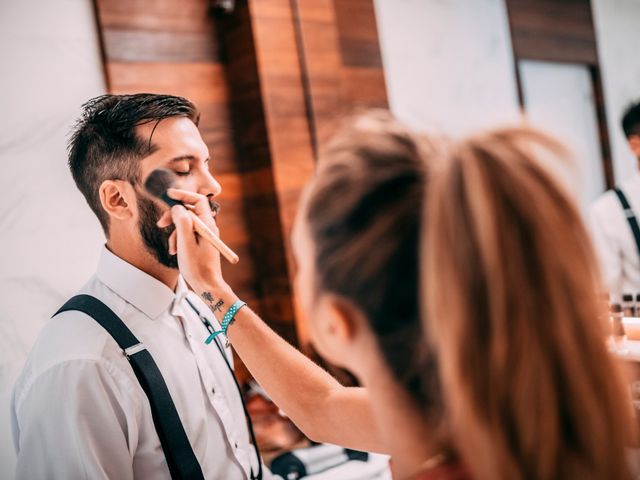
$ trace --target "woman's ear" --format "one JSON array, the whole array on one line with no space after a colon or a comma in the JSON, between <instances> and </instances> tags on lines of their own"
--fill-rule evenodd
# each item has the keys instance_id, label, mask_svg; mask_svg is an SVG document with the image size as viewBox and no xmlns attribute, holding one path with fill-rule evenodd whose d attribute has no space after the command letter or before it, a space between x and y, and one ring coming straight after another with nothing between
<instances>
[{"instance_id":1,"label":"woman's ear","mask_svg":"<svg viewBox=\"0 0 640 480\"><path fill-rule=\"evenodd\" d=\"M132 207L136 203L132 201L134 193L133 189L129 183L121 180L104 180L99 188L99 194L102 207L110 217L120 220L126 220L132 217L134 213Z\"/></svg>"},{"instance_id":2,"label":"woman's ear","mask_svg":"<svg viewBox=\"0 0 640 480\"><path fill-rule=\"evenodd\" d=\"M331 305L330 307L333 312L334 321L332 322L335 335L337 336L341 342L350 343L354 341L358 328L358 319L360 314L355 307L339 298L334 297L330 299Z\"/></svg>"},{"instance_id":3,"label":"woman's ear","mask_svg":"<svg viewBox=\"0 0 640 480\"><path fill-rule=\"evenodd\" d=\"M357 339L360 328L361 315L356 308L351 305L347 302L335 296L327 295L322 301L324 304L320 309L324 318L319 324L316 333L317 338L316 347L321 355L331 362L339 366L345 366L350 363L348 359L353 351L353 346Z\"/></svg>"}]
</instances>

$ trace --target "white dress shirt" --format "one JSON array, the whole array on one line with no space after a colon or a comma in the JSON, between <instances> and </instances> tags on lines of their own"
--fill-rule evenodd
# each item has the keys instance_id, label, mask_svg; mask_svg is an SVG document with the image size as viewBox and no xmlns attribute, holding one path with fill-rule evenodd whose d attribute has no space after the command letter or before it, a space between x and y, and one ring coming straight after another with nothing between
<instances>
[{"instance_id":1,"label":"white dress shirt","mask_svg":"<svg viewBox=\"0 0 640 480\"><path fill-rule=\"evenodd\" d=\"M18 479L169 479L170 475L153 421L148 400L126 358L112 337L95 321L83 313L72 311L55 316L43 329L14 388L11 411L14 441L18 455L16 475ZM175 293L162 283L124 261L104 248L96 274L79 292L95 296L111 308L147 348L160 369L196 456L207 479L247 479L251 468L257 473L258 463L252 446L239 393L222 355L214 343L204 345L209 333L193 310L185 300L186 296L217 330L219 324L198 296L189 291L181 277ZM274 478L264 468L264 478Z\"/></svg>"},{"instance_id":2,"label":"white dress shirt","mask_svg":"<svg viewBox=\"0 0 640 480\"><path fill-rule=\"evenodd\" d=\"M608 191L601 196L591 205L589 213L589 223L591 228L593 241L600 263L605 285L609 290L612 302L620 302L623 293L635 294L640 293L640 257L636 243L629 224L617 195L612 191ZM636 174L631 178L622 184L621 188L640 223L640 174Z\"/></svg>"}]
</instances>

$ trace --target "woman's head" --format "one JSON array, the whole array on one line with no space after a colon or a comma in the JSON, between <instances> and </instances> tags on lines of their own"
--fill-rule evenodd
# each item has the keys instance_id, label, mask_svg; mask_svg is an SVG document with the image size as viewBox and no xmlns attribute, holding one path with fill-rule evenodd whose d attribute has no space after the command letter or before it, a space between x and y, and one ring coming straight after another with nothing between
<instances>
[{"instance_id":1,"label":"woman's head","mask_svg":"<svg viewBox=\"0 0 640 480\"><path fill-rule=\"evenodd\" d=\"M374 111L356 118L334 137L320 158L316 176L306 191L294 234L294 246L298 254L298 289L310 315L310 330L316 347L326 358L359 374L359 365L351 361L354 341L370 333L388 367L401 384L422 402L426 394L421 380L422 368L415 362L422 334L419 310L419 265L417 261L425 180L424 158L429 146L384 111Z\"/></svg>"},{"instance_id":2,"label":"woman's head","mask_svg":"<svg viewBox=\"0 0 640 480\"><path fill-rule=\"evenodd\" d=\"M376 358L409 394L428 420L480 478L625 478L624 447L631 419L623 381L604 345L605 327L598 323L597 276L589 240L575 205L538 160L543 152L561 158L561 148L550 138L527 129L502 130L434 147L382 112L372 112L356 118L333 139L319 161L317 174L306 192L293 239L299 265L298 288L309 316L311 336L321 354L361 376L366 359ZM372 356L360 358L356 356L368 349Z\"/></svg>"}]
</instances>

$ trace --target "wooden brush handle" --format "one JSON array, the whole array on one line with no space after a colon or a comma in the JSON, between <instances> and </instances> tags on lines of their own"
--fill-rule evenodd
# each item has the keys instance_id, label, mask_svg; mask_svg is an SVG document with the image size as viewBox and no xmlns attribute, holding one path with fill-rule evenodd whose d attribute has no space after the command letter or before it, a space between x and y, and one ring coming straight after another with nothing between
<instances>
[{"instance_id":1,"label":"wooden brush handle","mask_svg":"<svg viewBox=\"0 0 640 480\"><path fill-rule=\"evenodd\" d=\"M238 263L239 259L238 255L234 252L216 235L210 229L196 214L190 211L189 212L192 216L194 224L194 229L202 238L206 240L212 245L232 264Z\"/></svg>"}]
</instances>

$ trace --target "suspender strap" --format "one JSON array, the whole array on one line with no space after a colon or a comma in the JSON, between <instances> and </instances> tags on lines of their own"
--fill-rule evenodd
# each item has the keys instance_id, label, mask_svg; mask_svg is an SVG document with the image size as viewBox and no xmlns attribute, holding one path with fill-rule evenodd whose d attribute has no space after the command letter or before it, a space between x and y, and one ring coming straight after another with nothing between
<instances>
[{"instance_id":1,"label":"suspender strap","mask_svg":"<svg viewBox=\"0 0 640 480\"><path fill-rule=\"evenodd\" d=\"M151 408L154 424L161 443L172 479L189 480L204 479L203 473L194 453L162 375L148 350L133 334L117 315L101 301L90 295L78 295L73 297L62 306L54 316L65 311L76 310L89 315L109 333L120 347L127 358L141 386L147 395Z\"/></svg>"},{"instance_id":2,"label":"suspender strap","mask_svg":"<svg viewBox=\"0 0 640 480\"><path fill-rule=\"evenodd\" d=\"M635 214L622 190L617 188L614 190L623 208L626 217L630 227L635 240L636 246L640 256L640 228Z\"/></svg>"}]
</instances>

